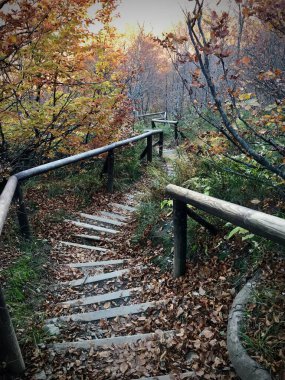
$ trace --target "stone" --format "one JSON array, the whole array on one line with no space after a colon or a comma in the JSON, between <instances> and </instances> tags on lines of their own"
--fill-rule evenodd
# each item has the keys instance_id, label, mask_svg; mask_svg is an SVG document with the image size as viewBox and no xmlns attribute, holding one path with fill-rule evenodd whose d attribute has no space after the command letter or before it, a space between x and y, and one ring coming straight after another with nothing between
<instances>
[{"instance_id":1,"label":"stone","mask_svg":"<svg viewBox=\"0 0 285 380\"><path fill-rule=\"evenodd\" d=\"M56 325L52 324L49 324L45 325L44 329L48 334L52 336L56 336L60 334L60 330Z\"/></svg>"},{"instance_id":2,"label":"stone","mask_svg":"<svg viewBox=\"0 0 285 380\"><path fill-rule=\"evenodd\" d=\"M47 378L45 371L44 370L38 373L33 376L33 380L46 380Z\"/></svg>"}]
</instances>

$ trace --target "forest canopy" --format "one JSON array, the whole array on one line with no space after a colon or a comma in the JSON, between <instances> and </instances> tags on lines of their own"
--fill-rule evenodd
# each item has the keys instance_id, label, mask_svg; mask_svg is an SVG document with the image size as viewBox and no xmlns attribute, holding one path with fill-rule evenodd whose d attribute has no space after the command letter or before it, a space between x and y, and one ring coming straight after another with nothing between
<instances>
[{"instance_id":1,"label":"forest canopy","mask_svg":"<svg viewBox=\"0 0 285 380\"><path fill-rule=\"evenodd\" d=\"M245 165L252 165L284 179L284 18L284 0L275 1L255 0L236 0L230 12L218 12L215 8L211 9L200 0L189 1L189 10L184 10L181 23L159 38L145 31L143 26L139 26L135 34L122 36L112 25L113 18L117 16L117 1L92 0L54 1L8 0L0 2L1 21L0 36L1 41L0 64L1 75L0 118L0 141L1 173L4 177L22 167L28 167L42 161L107 144L129 133L134 114L155 111L165 111L184 124L185 130L190 129L203 140L202 145L212 155L229 154L229 146ZM198 128L194 130L188 120L199 117L204 124L202 130L210 130L212 138L203 139ZM91 32L91 25L96 27L97 32Z\"/></svg>"}]
</instances>

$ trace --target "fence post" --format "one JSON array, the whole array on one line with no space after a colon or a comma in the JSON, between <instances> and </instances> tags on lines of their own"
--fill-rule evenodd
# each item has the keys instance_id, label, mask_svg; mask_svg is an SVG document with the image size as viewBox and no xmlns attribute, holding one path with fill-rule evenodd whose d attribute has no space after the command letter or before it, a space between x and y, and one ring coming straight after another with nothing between
<instances>
[{"instance_id":1,"label":"fence post","mask_svg":"<svg viewBox=\"0 0 285 380\"><path fill-rule=\"evenodd\" d=\"M155 123L152 119L151 124L152 129L155 129L156 127Z\"/></svg>"},{"instance_id":2,"label":"fence post","mask_svg":"<svg viewBox=\"0 0 285 380\"><path fill-rule=\"evenodd\" d=\"M163 157L163 148L164 140L164 136L163 132L160 132L159 135L159 157Z\"/></svg>"},{"instance_id":3,"label":"fence post","mask_svg":"<svg viewBox=\"0 0 285 380\"><path fill-rule=\"evenodd\" d=\"M0 343L0 365L5 365L5 370L8 374L12 374L19 375L25 371L25 367L20 348L16 336L4 298L4 295L0 286Z\"/></svg>"},{"instance_id":4,"label":"fence post","mask_svg":"<svg viewBox=\"0 0 285 380\"><path fill-rule=\"evenodd\" d=\"M147 162L151 163L152 161L152 135L148 136L147 137Z\"/></svg>"},{"instance_id":5,"label":"fence post","mask_svg":"<svg viewBox=\"0 0 285 380\"><path fill-rule=\"evenodd\" d=\"M28 215L26 209L22 190L20 186L20 184L18 184L16 189L15 196L18 202L17 214L20 228L20 231L22 235L25 239L31 239L31 232L29 224Z\"/></svg>"},{"instance_id":6,"label":"fence post","mask_svg":"<svg viewBox=\"0 0 285 380\"><path fill-rule=\"evenodd\" d=\"M108 193L113 193L114 175L114 151L113 149L108 152L107 163L107 172L108 176L107 183L107 189Z\"/></svg>"},{"instance_id":7,"label":"fence post","mask_svg":"<svg viewBox=\"0 0 285 380\"><path fill-rule=\"evenodd\" d=\"M174 126L174 135L176 144L179 145L178 138L178 124L177 122Z\"/></svg>"},{"instance_id":8,"label":"fence post","mask_svg":"<svg viewBox=\"0 0 285 380\"><path fill-rule=\"evenodd\" d=\"M175 278L179 277L184 275L186 271L186 264L187 242L187 205L181 201L173 199L173 213L174 235L174 264L173 273Z\"/></svg>"}]
</instances>

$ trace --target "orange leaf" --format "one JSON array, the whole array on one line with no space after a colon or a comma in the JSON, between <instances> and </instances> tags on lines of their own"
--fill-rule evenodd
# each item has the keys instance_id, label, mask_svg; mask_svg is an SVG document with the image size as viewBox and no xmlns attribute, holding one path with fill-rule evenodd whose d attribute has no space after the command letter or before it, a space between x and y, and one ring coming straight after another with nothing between
<instances>
[{"instance_id":1,"label":"orange leaf","mask_svg":"<svg viewBox=\"0 0 285 380\"><path fill-rule=\"evenodd\" d=\"M244 57L240 59L240 63L247 65L249 64L251 60L248 56L244 56Z\"/></svg>"}]
</instances>

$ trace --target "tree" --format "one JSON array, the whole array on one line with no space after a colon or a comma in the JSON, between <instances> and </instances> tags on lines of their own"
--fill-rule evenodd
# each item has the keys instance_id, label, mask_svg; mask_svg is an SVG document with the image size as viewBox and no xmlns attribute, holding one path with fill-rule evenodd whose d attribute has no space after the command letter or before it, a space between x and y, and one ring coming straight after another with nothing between
<instances>
[{"instance_id":1,"label":"tree","mask_svg":"<svg viewBox=\"0 0 285 380\"><path fill-rule=\"evenodd\" d=\"M124 58L122 51L115 45L116 31L109 25L116 6L116 1L94 0L71 0L67 1L51 0L38 1L32 0L15 1L0 2L2 24L0 28L1 49L0 54L1 89L0 94L0 149L1 163L5 162L11 172L60 154L68 154L105 144L119 136L123 127L129 124L129 108L120 67ZM102 27L98 33L90 33L89 25L96 21L102 23ZM87 12L92 4L98 4L98 9L92 20Z\"/></svg>"},{"instance_id":2,"label":"tree","mask_svg":"<svg viewBox=\"0 0 285 380\"><path fill-rule=\"evenodd\" d=\"M274 12L273 2L269 2L272 8L271 13L266 7L268 2L262 1L254 1L244 2L240 0L236 0L238 7L238 16L236 20L232 19L228 13L224 12L220 15L213 11L210 18L204 11L204 0L195 0L195 6L193 12L185 13L189 39L191 43L191 50L185 52L183 57L186 62L193 62L192 79L192 86L203 88L207 87L211 95L213 112L218 116L218 121L208 120L218 132L222 134L235 148L237 152L243 153L245 158L249 157L255 161L259 167L267 170L284 179L283 161L285 156L282 127L282 118L280 116L278 124L268 125L265 133L260 130L259 120L253 117L259 105L253 93L244 92L247 84L242 80L242 73L250 63L250 58L243 55L244 30L252 17L258 20L260 26L269 23L272 30L282 31L281 26L284 20L276 22L273 18ZM178 37L169 33L160 43L178 52L174 44L181 43ZM273 73L278 81L281 73L279 69ZM281 108L278 112L282 112L281 103L284 99L276 99ZM215 65L221 67L217 73L214 69ZM190 84L188 89L189 95L193 92Z\"/></svg>"},{"instance_id":3,"label":"tree","mask_svg":"<svg viewBox=\"0 0 285 380\"><path fill-rule=\"evenodd\" d=\"M142 27L139 27L138 33L131 37L129 45L126 50L127 60L126 64L127 78L126 82L128 90L128 94L133 104L134 108L141 113L145 113L149 111L160 111L165 109L165 102L166 78L171 67L166 58L164 50L155 42L152 35L146 33Z\"/></svg>"}]
</instances>

